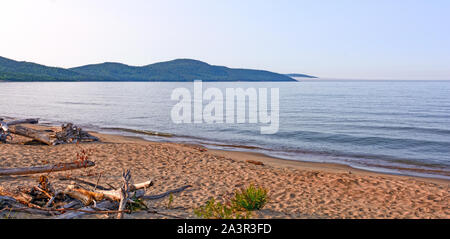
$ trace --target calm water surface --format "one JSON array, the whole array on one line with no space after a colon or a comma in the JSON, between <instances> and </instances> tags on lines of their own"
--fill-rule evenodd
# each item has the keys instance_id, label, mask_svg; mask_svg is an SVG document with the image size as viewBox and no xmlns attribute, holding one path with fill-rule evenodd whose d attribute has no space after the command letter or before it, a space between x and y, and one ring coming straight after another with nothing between
<instances>
[{"instance_id":1,"label":"calm water surface","mask_svg":"<svg viewBox=\"0 0 450 239\"><path fill-rule=\"evenodd\" d=\"M0 83L0 116L25 117L38 117L43 122L53 123L72 122L93 130L133 135L133 133L110 130L104 128L123 128L171 133L174 137L141 136L150 140L187 142L208 145L209 147L262 152L271 155L294 160L338 163L375 171L421 176L429 176L450 179L450 81L304 81L291 83L203 83L203 88L210 87L224 88L275 87L280 88L280 124L279 133L272 135L260 135L260 124L173 124L170 117L171 108L178 102L169 99L174 88L182 87L193 89L193 83L125 82L48 83L41 82L27 83ZM245 149L239 146L252 146Z\"/></svg>"}]
</instances>

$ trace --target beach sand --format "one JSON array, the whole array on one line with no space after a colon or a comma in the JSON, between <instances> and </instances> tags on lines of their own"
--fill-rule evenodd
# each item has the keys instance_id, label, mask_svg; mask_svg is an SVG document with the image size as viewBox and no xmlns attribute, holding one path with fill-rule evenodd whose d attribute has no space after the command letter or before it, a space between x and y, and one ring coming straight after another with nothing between
<instances>
[{"instance_id":1,"label":"beach sand","mask_svg":"<svg viewBox=\"0 0 450 239\"><path fill-rule=\"evenodd\" d=\"M77 152L87 148L93 151L90 159L96 163L95 167L67 172L50 173L49 178L56 188L64 188L71 182L56 180L61 177L74 177L95 182L101 173L99 184L120 187L122 170L130 168L135 183L153 179L155 184L147 191L149 195L157 194L186 185L193 185L189 189L174 195L172 206L168 208L168 197L158 200L146 201L147 206L158 213L144 211L126 215L125 218L196 218L192 210L202 205L211 197L223 202L231 197L235 190L252 183L269 189L270 200L262 210L253 213L252 218L445 218L450 219L450 205L449 180L444 180L391 175L369 172L340 165L291 161L269 157L261 154L204 149L200 146L169 143L150 142L139 138L91 133L102 140L98 143L90 143L52 146L40 145L23 145L27 138L16 136L13 142L6 144L0 144L0 168L21 167L75 161ZM35 185L39 174L29 176L0 176L0 187L11 189L26 185ZM85 217L108 218L103 215L89 215ZM26 217L19 213L12 213L12 217ZM258 166L254 161L263 163Z\"/></svg>"}]
</instances>

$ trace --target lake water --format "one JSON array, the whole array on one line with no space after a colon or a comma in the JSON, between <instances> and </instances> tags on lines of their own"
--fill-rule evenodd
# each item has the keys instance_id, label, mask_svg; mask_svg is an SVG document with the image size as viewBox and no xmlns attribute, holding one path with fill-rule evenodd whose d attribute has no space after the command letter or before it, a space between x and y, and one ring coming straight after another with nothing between
<instances>
[{"instance_id":1,"label":"lake water","mask_svg":"<svg viewBox=\"0 0 450 239\"><path fill-rule=\"evenodd\" d=\"M131 82L48 83L44 82L20 83L0 83L0 116L9 116L21 118L36 117L47 123L73 122L92 130L133 135L137 134L104 128L123 128L170 133L175 137L162 137L146 135L138 135L150 140L161 141L172 141L204 144L210 147L236 150L255 151L287 159L307 161L338 163L375 171L409 175L438 177L450 179L450 81L318 81L311 80L292 83L207 83L203 82L203 88L214 87L224 89L228 87L255 88L279 87L280 103L280 124L278 133L271 135L260 135L260 124L174 124L170 116L171 109L178 102L170 100L173 88L184 87L193 90L193 83Z\"/></svg>"}]
</instances>

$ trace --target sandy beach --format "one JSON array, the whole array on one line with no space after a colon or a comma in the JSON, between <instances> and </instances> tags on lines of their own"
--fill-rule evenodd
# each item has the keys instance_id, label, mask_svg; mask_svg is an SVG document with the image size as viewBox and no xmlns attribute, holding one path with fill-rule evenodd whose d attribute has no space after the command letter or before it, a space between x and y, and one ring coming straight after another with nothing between
<instances>
[{"instance_id":1,"label":"sandy beach","mask_svg":"<svg viewBox=\"0 0 450 239\"><path fill-rule=\"evenodd\" d=\"M49 177L56 187L64 188L71 182L55 180L62 177L74 177L85 180L96 181L101 173L99 184L119 187L122 169L130 168L135 182L141 182L153 178L154 184L146 194L157 194L186 185L193 185L189 189L174 195L172 206L168 208L168 198L146 202L147 206L154 209L157 213L144 211L125 215L125 218L195 218L193 210L203 204L212 197L222 202L232 196L235 190L253 183L268 189L270 200L263 209L254 213L252 218L445 218L450 219L450 205L449 180L412 177L375 173L339 165L290 161L269 157L261 154L205 149L200 146L171 143L148 142L140 138L101 134L93 132L92 134L100 138L102 142L51 146L26 144L29 139L15 135L13 141L6 144L0 144L0 168L22 167L74 161L77 153L83 149L92 150L91 160L97 163L95 167L67 172L50 173ZM0 176L0 187L10 189L25 185L35 185L39 174L29 176ZM88 217L108 218L104 215L89 215ZM15 217L23 216L16 212Z\"/></svg>"}]
</instances>

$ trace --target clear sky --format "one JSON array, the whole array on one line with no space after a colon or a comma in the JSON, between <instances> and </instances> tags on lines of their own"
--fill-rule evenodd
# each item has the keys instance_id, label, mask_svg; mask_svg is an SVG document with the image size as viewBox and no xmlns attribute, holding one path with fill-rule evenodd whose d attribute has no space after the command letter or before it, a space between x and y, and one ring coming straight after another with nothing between
<instances>
[{"instance_id":1,"label":"clear sky","mask_svg":"<svg viewBox=\"0 0 450 239\"><path fill-rule=\"evenodd\" d=\"M292 0L182 0L146 1L130 0L124 1L102 0L0 0L0 56L20 60L30 61L52 66L69 67L108 61L120 62L132 65L143 65L178 58L191 58L205 61L211 64L233 67L264 69L282 73L304 73L324 77L340 78L397 79L450 79L450 0L444 0Z\"/></svg>"}]
</instances>

